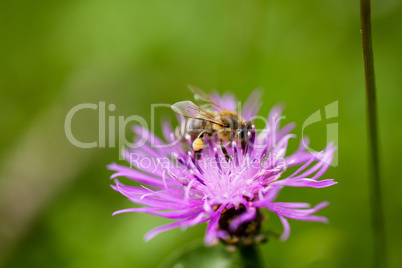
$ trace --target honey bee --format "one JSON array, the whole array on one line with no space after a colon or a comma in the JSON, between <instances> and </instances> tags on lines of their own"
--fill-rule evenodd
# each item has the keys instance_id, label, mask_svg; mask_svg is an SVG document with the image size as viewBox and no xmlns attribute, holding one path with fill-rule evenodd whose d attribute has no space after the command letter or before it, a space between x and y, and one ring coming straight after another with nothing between
<instances>
[{"instance_id":1,"label":"honey bee","mask_svg":"<svg viewBox=\"0 0 402 268\"><path fill-rule=\"evenodd\" d=\"M225 156L226 161L232 160L224 144L224 143L228 143L230 147L235 139L240 143L243 153L245 153L247 149L248 139L248 134L252 127L251 122L244 120L242 116L236 112L223 109L219 104L202 91L191 86L189 89L195 94L195 97L203 100L215 107L221 108L221 112L211 111L206 111L190 101L183 101L175 103L171 107L173 111L190 119L182 134L189 134L192 140L193 140L192 145L194 152L194 157L197 161L201 157L201 153L204 146L204 139L210 139L217 136L219 139L219 144Z\"/></svg>"}]
</instances>

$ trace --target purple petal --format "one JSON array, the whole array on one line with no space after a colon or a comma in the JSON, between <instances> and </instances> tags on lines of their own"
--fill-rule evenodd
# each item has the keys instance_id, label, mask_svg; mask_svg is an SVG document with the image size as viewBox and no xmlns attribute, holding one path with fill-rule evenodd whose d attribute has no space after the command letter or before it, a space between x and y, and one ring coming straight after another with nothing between
<instances>
[{"instance_id":1,"label":"purple petal","mask_svg":"<svg viewBox=\"0 0 402 268\"><path fill-rule=\"evenodd\" d=\"M256 209L252 207L245 210L247 211L243 213L234 219L230 223L229 228L231 231L235 231L240 225L246 222L251 221L255 218L256 214Z\"/></svg>"},{"instance_id":2,"label":"purple petal","mask_svg":"<svg viewBox=\"0 0 402 268\"><path fill-rule=\"evenodd\" d=\"M145 235L144 240L147 241L151 240L153 238L157 235L163 232L177 227L182 226L185 221L180 221L176 222L173 222L175 223L165 225L155 228L151 230Z\"/></svg>"},{"instance_id":3,"label":"purple petal","mask_svg":"<svg viewBox=\"0 0 402 268\"><path fill-rule=\"evenodd\" d=\"M312 215L310 216L297 216L287 217L289 218L302 221L310 221L317 222L328 223L328 219L326 217L320 216Z\"/></svg>"},{"instance_id":4,"label":"purple petal","mask_svg":"<svg viewBox=\"0 0 402 268\"><path fill-rule=\"evenodd\" d=\"M290 123L286 125L278 132L277 136L279 139L286 135L287 134L292 130L294 129L296 125L294 123Z\"/></svg>"},{"instance_id":5,"label":"purple petal","mask_svg":"<svg viewBox=\"0 0 402 268\"><path fill-rule=\"evenodd\" d=\"M159 211L166 209L166 207L164 208L133 208L120 210L113 213L113 216L119 214L129 212L135 212L146 213L170 219L176 219L174 220L181 219L185 219L195 214L196 212L192 209L186 209L175 211Z\"/></svg>"},{"instance_id":6,"label":"purple petal","mask_svg":"<svg viewBox=\"0 0 402 268\"><path fill-rule=\"evenodd\" d=\"M139 204L152 207L162 208L166 208L166 206L169 206L169 209L179 209L188 208L194 204L195 205L199 206L202 201L190 200L186 202L181 195L165 194L161 191L153 192L148 189L145 193L141 195L137 194L129 189L124 184L120 184L117 179L115 181L116 185L111 185L112 188L127 197L133 202ZM159 197L154 197L151 195L159 195Z\"/></svg>"},{"instance_id":7,"label":"purple petal","mask_svg":"<svg viewBox=\"0 0 402 268\"><path fill-rule=\"evenodd\" d=\"M216 242L217 236L217 231L220 217L222 212L225 207L225 205L221 205L218 210L211 215L210 220L207 227L206 234L204 238L204 241L206 245L212 245Z\"/></svg>"},{"instance_id":8,"label":"purple petal","mask_svg":"<svg viewBox=\"0 0 402 268\"><path fill-rule=\"evenodd\" d=\"M199 218L198 215L195 215L185 220L175 222L171 224L164 225L153 229L151 230L145 235L144 240L147 241L148 241L154 237L162 232L178 227L187 227L207 221L210 218L201 219L197 221L194 221L194 219Z\"/></svg>"},{"instance_id":9,"label":"purple petal","mask_svg":"<svg viewBox=\"0 0 402 268\"><path fill-rule=\"evenodd\" d=\"M206 234L204 240L206 245L211 245L215 244L217 237L217 231L220 215L220 214L218 215L214 215L216 216L212 217L207 227Z\"/></svg>"},{"instance_id":10,"label":"purple petal","mask_svg":"<svg viewBox=\"0 0 402 268\"><path fill-rule=\"evenodd\" d=\"M108 165L108 169L116 171L118 171L112 175L111 178L112 179L119 177L125 177L131 179L140 183L143 183L150 186L155 187L163 188L164 186L163 181L158 178L152 177L137 170L122 166L121 166L114 163L110 165Z\"/></svg>"},{"instance_id":11,"label":"purple petal","mask_svg":"<svg viewBox=\"0 0 402 268\"><path fill-rule=\"evenodd\" d=\"M329 203L325 201L320 203L313 208L309 209L295 209L287 207L282 206L279 204L275 203L269 204L269 209L280 215L290 218L297 219L297 217L303 217L312 214L325 207L329 205Z\"/></svg>"},{"instance_id":12,"label":"purple petal","mask_svg":"<svg viewBox=\"0 0 402 268\"><path fill-rule=\"evenodd\" d=\"M310 204L308 203L294 202L296 203L282 202L278 202L274 203L276 204L283 207L290 208L310 208Z\"/></svg>"},{"instance_id":13,"label":"purple petal","mask_svg":"<svg viewBox=\"0 0 402 268\"><path fill-rule=\"evenodd\" d=\"M271 203L277 196L282 187L280 186L273 188L268 191L264 196L262 192L259 193L259 200L251 202L254 207L264 207Z\"/></svg>"},{"instance_id":14,"label":"purple petal","mask_svg":"<svg viewBox=\"0 0 402 268\"><path fill-rule=\"evenodd\" d=\"M241 114L245 120L249 120L256 116L258 112L261 107L262 103L261 104L262 91L258 89L255 89L250 95L244 104Z\"/></svg>"},{"instance_id":15,"label":"purple petal","mask_svg":"<svg viewBox=\"0 0 402 268\"><path fill-rule=\"evenodd\" d=\"M164 137L169 143L173 143L177 140L176 139L174 135L174 131L172 127L170 122L164 122L163 125L162 129Z\"/></svg>"},{"instance_id":16,"label":"purple petal","mask_svg":"<svg viewBox=\"0 0 402 268\"><path fill-rule=\"evenodd\" d=\"M306 168L307 166L315 160L318 159L318 162L303 173L299 175L293 177L293 175L292 174L293 179L298 179L305 178L314 173L317 172L317 174L312 179L316 179L322 175L328 168L332 160L333 154L335 152L335 148L330 145L332 144L329 144L325 150L317 154L312 154L312 159L305 164L304 163L303 167L298 169L297 173L296 174L300 172L302 168ZM316 171L321 170L318 172Z\"/></svg>"},{"instance_id":17,"label":"purple petal","mask_svg":"<svg viewBox=\"0 0 402 268\"><path fill-rule=\"evenodd\" d=\"M291 180L287 180L277 181L273 183L285 186L298 187L306 187L319 188L323 188L331 186L337 184L337 182L332 179L329 179L318 181L312 179L304 178L306 179Z\"/></svg>"},{"instance_id":18,"label":"purple petal","mask_svg":"<svg viewBox=\"0 0 402 268\"><path fill-rule=\"evenodd\" d=\"M230 111L236 111L237 106L235 97L232 94L228 93L224 93L220 99L219 102L223 109Z\"/></svg>"},{"instance_id":19,"label":"purple petal","mask_svg":"<svg viewBox=\"0 0 402 268\"><path fill-rule=\"evenodd\" d=\"M287 219L280 215L278 215L280 219L283 226L284 230L280 238L282 242L283 241L286 241L288 238L290 234L290 227L289 223Z\"/></svg>"},{"instance_id":20,"label":"purple petal","mask_svg":"<svg viewBox=\"0 0 402 268\"><path fill-rule=\"evenodd\" d=\"M272 152L275 156L281 158L285 155L289 139L292 138L293 138L297 137L293 134L288 134L280 139L278 143L275 147Z\"/></svg>"}]
</instances>

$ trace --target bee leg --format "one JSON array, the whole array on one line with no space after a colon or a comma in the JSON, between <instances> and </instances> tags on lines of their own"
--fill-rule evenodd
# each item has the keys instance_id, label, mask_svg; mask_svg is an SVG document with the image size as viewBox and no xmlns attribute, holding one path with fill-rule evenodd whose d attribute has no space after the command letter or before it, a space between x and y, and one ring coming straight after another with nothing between
<instances>
[{"instance_id":1,"label":"bee leg","mask_svg":"<svg viewBox=\"0 0 402 268\"><path fill-rule=\"evenodd\" d=\"M193 156L196 161L198 161L201 157L201 151L203 150L198 150L200 151L194 151L194 152Z\"/></svg>"},{"instance_id":2,"label":"bee leg","mask_svg":"<svg viewBox=\"0 0 402 268\"><path fill-rule=\"evenodd\" d=\"M194 151L194 158L195 160L199 160L200 159L202 150L204 146L204 142L203 140L205 132L201 132L195 140L193 141L192 146L192 147Z\"/></svg>"},{"instance_id":3,"label":"bee leg","mask_svg":"<svg viewBox=\"0 0 402 268\"><path fill-rule=\"evenodd\" d=\"M238 139L240 140L241 148L244 156L247 153L248 149L248 135L246 138L246 131L243 129L241 129L238 133Z\"/></svg>"},{"instance_id":4,"label":"bee leg","mask_svg":"<svg viewBox=\"0 0 402 268\"><path fill-rule=\"evenodd\" d=\"M242 139L241 142L241 146L243 153L244 156L247 152L248 150L248 144L246 140L244 139Z\"/></svg>"},{"instance_id":5,"label":"bee leg","mask_svg":"<svg viewBox=\"0 0 402 268\"><path fill-rule=\"evenodd\" d=\"M231 149L233 142L233 132L231 132L229 140L229 146Z\"/></svg>"},{"instance_id":6,"label":"bee leg","mask_svg":"<svg viewBox=\"0 0 402 268\"><path fill-rule=\"evenodd\" d=\"M233 160L231 158L228 154L228 152L221 139L219 143L223 153L225 156L226 161L229 162L229 160Z\"/></svg>"}]
</instances>

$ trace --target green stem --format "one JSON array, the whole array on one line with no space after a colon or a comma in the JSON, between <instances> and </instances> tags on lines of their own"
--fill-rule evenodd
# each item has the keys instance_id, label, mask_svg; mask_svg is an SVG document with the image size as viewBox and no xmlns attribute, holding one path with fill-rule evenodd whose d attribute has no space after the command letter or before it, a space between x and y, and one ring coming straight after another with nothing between
<instances>
[{"instance_id":1,"label":"green stem","mask_svg":"<svg viewBox=\"0 0 402 268\"><path fill-rule=\"evenodd\" d=\"M372 222L374 234L374 267L386 267L386 248L383 211L382 204L380 178L379 151L379 147L377 125L377 117L376 94L375 78L372 43L371 30L371 15L370 0L360 0L361 23L362 33L363 50L365 74L367 102L368 124L368 129L370 148L370 164L371 168L369 178Z\"/></svg>"},{"instance_id":2,"label":"green stem","mask_svg":"<svg viewBox=\"0 0 402 268\"><path fill-rule=\"evenodd\" d=\"M239 247L239 252L241 259L243 267L244 268L262 268L264 267L262 261L261 256L256 245L251 245L249 246Z\"/></svg>"}]
</instances>

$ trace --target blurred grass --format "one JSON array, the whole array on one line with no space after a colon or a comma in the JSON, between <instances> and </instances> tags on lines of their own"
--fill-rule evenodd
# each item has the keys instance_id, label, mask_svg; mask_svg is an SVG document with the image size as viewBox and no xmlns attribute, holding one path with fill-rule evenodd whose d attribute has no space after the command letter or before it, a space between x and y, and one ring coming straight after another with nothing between
<instances>
[{"instance_id":1,"label":"blurred grass","mask_svg":"<svg viewBox=\"0 0 402 268\"><path fill-rule=\"evenodd\" d=\"M150 121L150 104L167 103L192 98L185 85L190 84L208 90L232 91L243 101L253 88L262 87L265 91L261 115L266 115L271 107L278 102L286 103L285 121L298 123L295 133L300 137L302 123L314 112L337 100L339 104L339 166L329 170L324 177L336 179L340 184L326 189L285 189L278 199L284 201L302 201L317 203L324 199L331 201L331 206L321 212L331 220L329 225L291 221L292 235L286 243L273 241L262 247L267 267L369 267L371 260L371 240L367 179L367 149L364 87L358 1L249 1L231 0L213 1L155 0L145 1L76 0L72 1L1 1L0 6L0 127L0 187L14 202L1 204L0 222L3 234L7 234L11 219L2 217L16 215L30 204L37 204L18 230L1 253L1 264L6 267L154 267L178 247L203 236L205 226L198 226L183 233L179 230L167 232L146 243L141 239L149 228L168 222L159 218L141 214L127 214L110 217L113 211L131 206L130 202L110 189L106 165L118 160L119 148L78 149L69 143L63 133L64 117L73 106L82 103L112 102L117 108L106 116L127 116L137 114ZM399 225L402 221L401 174L399 169L402 128L400 124L401 104L402 37L400 33L402 4L395 0L373 2L373 36L378 90L380 134L383 155L384 191L390 267L401 267L402 235ZM97 111L85 111L75 122L74 134L83 141L97 140ZM320 122L305 131L312 141L312 148L319 150L325 146L325 122ZM281 231L280 222L273 217L270 223L274 229ZM157 111L173 117L172 111ZM291 149L298 145L293 140Z\"/></svg>"}]
</instances>

